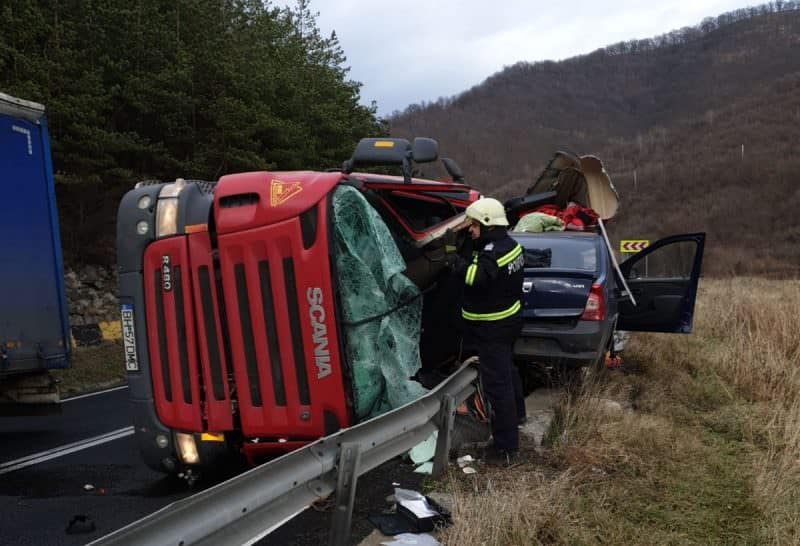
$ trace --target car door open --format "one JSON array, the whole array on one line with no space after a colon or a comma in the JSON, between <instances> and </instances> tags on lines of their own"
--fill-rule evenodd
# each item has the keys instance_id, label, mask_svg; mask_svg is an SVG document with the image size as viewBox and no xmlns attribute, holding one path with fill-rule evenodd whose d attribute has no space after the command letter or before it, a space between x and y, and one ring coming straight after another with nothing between
<instances>
[{"instance_id":1,"label":"car door open","mask_svg":"<svg viewBox=\"0 0 800 546\"><path fill-rule=\"evenodd\" d=\"M621 264L620 268L636 301L635 307L627 297L620 305L617 328L621 330L680 333L690 333L692 329L694 307L704 248L705 232L672 236L660 240Z\"/></svg>"}]
</instances>

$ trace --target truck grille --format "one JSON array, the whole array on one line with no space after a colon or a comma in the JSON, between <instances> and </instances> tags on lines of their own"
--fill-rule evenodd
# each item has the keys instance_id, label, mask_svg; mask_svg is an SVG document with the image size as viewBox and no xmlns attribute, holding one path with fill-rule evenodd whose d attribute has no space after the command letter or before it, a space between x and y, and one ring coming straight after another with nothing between
<instances>
[{"instance_id":1,"label":"truck grille","mask_svg":"<svg viewBox=\"0 0 800 546\"><path fill-rule=\"evenodd\" d=\"M221 357L218 339L219 335L214 318L217 313L212 296L212 285L208 266L202 264L197 270L202 311L202 320L205 333L206 348L208 352L212 391L215 400L225 400L227 396L223 381L227 381L225 366Z\"/></svg>"},{"instance_id":2,"label":"truck grille","mask_svg":"<svg viewBox=\"0 0 800 546\"><path fill-rule=\"evenodd\" d=\"M343 424L348 421L339 362L327 240L318 233L320 226L324 226L324 207L312 207L311 211L278 223L218 236L219 261L231 344L231 360L237 390L239 414L244 436L313 438L326 433L326 417ZM315 361L315 337L306 294L314 288L326 295L323 326L318 326L317 336L326 336L326 358L335 363L336 370L333 374L327 360L325 373L320 374Z\"/></svg>"},{"instance_id":3,"label":"truck grille","mask_svg":"<svg viewBox=\"0 0 800 546\"><path fill-rule=\"evenodd\" d=\"M159 417L165 425L181 430L192 431L202 430L202 420L200 404L200 391L191 288L184 272L189 269L187 241L183 238L169 238L151 244L146 251L144 268L147 323L156 327L148 328L148 341L151 356L150 363L156 407Z\"/></svg>"},{"instance_id":4,"label":"truck grille","mask_svg":"<svg viewBox=\"0 0 800 546\"><path fill-rule=\"evenodd\" d=\"M236 280L238 309L243 347L251 404L257 407L262 407L262 403L258 365L255 349L255 343L249 301L249 293L243 264L236 264L234 268Z\"/></svg>"},{"instance_id":5,"label":"truck grille","mask_svg":"<svg viewBox=\"0 0 800 546\"><path fill-rule=\"evenodd\" d=\"M261 305L260 311L263 312L263 332L258 333L258 342L267 347L270 379L274 404L281 407L287 406L286 388L276 321L277 316L275 307L269 262L261 259L254 264L257 269L258 290L251 293L248 287L245 263L234 264L234 270L240 327L242 336L244 358L251 402L254 407L263 407L259 366L255 348L256 340L251 313L259 310L251 310L250 301L258 301ZM296 280L292 258L286 258L282 260L283 278L283 286L279 288L287 301L282 317L288 319L290 330L293 334L302 332L299 315ZM310 405L310 397L302 335L292 335L291 351L296 389L295 395L301 405Z\"/></svg>"},{"instance_id":6,"label":"truck grille","mask_svg":"<svg viewBox=\"0 0 800 546\"><path fill-rule=\"evenodd\" d=\"M208 234L201 232L187 236L164 239L150 245L145 254L145 281L148 324L155 326L147 329L151 359L151 370L156 408L160 419L166 426L185 431L222 431L233 429L232 407L228 384L227 357L220 347L224 347L219 309L221 305L215 290L215 277Z\"/></svg>"},{"instance_id":7,"label":"truck grille","mask_svg":"<svg viewBox=\"0 0 800 546\"><path fill-rule=\"evenodd\" d=\"M297 290L294 263L290 257L283 260L283 267L285 283L285 290L287 297L287 311L289 318L291 328L293 332L302 332L300 322L297 295ZM298 393L301 404L310 404L310 398L306 364L303 340L301 336L293 336L293 354L295 365L296 376Z\"/></svg>"},{"instance_id":8,"label":"truck grille","mask_svg":"<svg viewBox=\"0 0 800 546\"><path fill-rule=\"evenodd\" d=\"M262 299L262 308L265 314L266 330L268 345L270 366L273 383L273 388L276 404L280 406L286 406L286 397L284 380L281 365L281 356L276 326L275 322L276 318L276 314L272 295L271 278L268 262L263 261L259 263L259 272L260 288Z\"/></svg>"},{"instance_id":9,"label":"truck grille","mask_svg":"<svg viewBox=\"0 0 800 546\"><path fill-rule=\"evenodd\" d=\"M296 440L314 439L350 423L340 362L326 232L325 207L319 206L293 218L261 227L217 235L217 249L212 248L208 231L154 241L145 252L144 279L151 374L157 413L164 425L182 431L224 431L240 428L245 437L258 437L266 442L280 438Z\"/></svg>"}]
</instances>

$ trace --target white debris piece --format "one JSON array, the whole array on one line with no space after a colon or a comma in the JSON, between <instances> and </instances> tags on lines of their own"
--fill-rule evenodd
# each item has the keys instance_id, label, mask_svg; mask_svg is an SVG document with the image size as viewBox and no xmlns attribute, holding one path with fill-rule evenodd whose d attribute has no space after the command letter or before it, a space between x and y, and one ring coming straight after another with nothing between
<instances>
[{"instance_id":1,"label":"white debris piece","mask_svg":"<svg viewBox=\"0 0 800 546\"><path fill-rule=\"evenodd\" d=\"M630 338L630 334L628 331L616 330L613 334L614 351L617 353L620 353L624 351L626 345Z\"/></svg>"},{"instance_id":2,"label":"white debris piece","mask_svg":"<svg viewBox=\"0 0 800 546\"><path fill-rule=\"evenodd\" d=\"M409 455L413 463L418 464L429 461L434 457L437 440L437 433L434 432L424 441L414 447L409 451Z\"/></svg>"},{"instance_id":3,"label":"white debris piece","mask_svg":"<svg viewBox=\"0 0 800 546\"><path fill-rule=\"evenodd\" d=\"M431 462L425 462L417 467L414 471L415 473L428 474L432 474L433 467L433 463Z\"/></svg>"},{"instance_id":4,"label":"white debris piece","mask_svg":"<svg viewBox=\"0 0 800 546\"><path fill-rule=\"evenodd\" d=\"M435 538L428 534L423 534L401 533L393 537L393 540L381 542L382 545L387 546L440 546L440 543Z\"/></svg>"},{"instance_id":5,"label":"white debris piece","mask_svg":"<svg viewBox=\"0 0 800 546\"><path fill-rule=\"evenodd\" d=\"M394 496L397 502L400 502L406 500L424 500L424 495L418 491L396 487L394 491Z\"/></svg>"},{"instance_id":6,"label":"white debris piece","mask_svg":"<svg viewBox=\"0 0 800 546\"><path fill-rule=\"evenodd\" d=\"M463 468L469 464L475 462L475 459L470 455L468 454L457 458L457 463L460 468Z\"/></svg>"}]
</instances>

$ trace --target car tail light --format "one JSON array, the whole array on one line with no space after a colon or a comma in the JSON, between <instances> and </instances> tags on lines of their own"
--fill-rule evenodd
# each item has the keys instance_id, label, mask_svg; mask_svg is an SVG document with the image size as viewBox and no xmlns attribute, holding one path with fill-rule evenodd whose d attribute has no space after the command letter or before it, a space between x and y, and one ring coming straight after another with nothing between
<instances>
[{"instance_id":1,"label":"car tail light","mask_svg":"<svg viewBox=\"0 0 800 546\"><path fill-rule=\"evenodd\" d=\"M603 291L603 287L599 284L593 284L589 294L585 308L580 320L599 321L604 320L605 312L605 304Z\"/></svg>"}]
</instances>

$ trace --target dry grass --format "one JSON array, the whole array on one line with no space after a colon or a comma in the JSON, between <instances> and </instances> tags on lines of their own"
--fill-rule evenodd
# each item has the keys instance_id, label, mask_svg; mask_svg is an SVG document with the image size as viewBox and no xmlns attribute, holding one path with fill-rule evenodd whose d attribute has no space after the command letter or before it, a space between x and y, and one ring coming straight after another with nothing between
<instances>
[{"instance_id":1,"label":"dry grass","mask_svg":"<svg viewBox=\"0 0 800 546\"><path fill-rule=\"evenodd\" d=\"M123 357L123 350L120 342L105 342L100 345L89 347L79 347L74 349L72 355L72 368L65 370L55 371L53 375L60 381L59 386L62 398L124 384L126 380L126 374Z\"/></svg>"},{"instance_id":2,"label":"dry grass","mask_svg":"<svg viewBox=\"0 0 800 546\"><path fill-rule=\"evenodd\" d=\"M563 514L560 509L563 502L573 496L572 487L572 476L566 472L552 478L532 467L517 467L515 480L508 480L501 471L487 479L468 485L452 473L448 487L453 494L453 519L456 524L446 530L445 543L450 544L516 544L565 543L572 534L571 529L575 523L568 514ZM536 506L537 510L531 510L530 506Z\"/></svg>"},{"instance_id":3,"label":"dry grass","mask_svg":"<svg viewBox=\"0 0 800 546\"><path fill-rule=\"evenodd\" d=\"M484 470L476 476L452 475L447 488L455 494L455 524L441 534L447 545L577 544L800 544L800 346L797 315L800 304L800 282L741 279L703 281L697 307L694 335L688 336L636 334L626 352L622 372L600 372L563 399L550 435L551 445L543 460L506 470Z\"/></svg>"},{"instance_id":4,"label":"dry grass","mask_svg":"<svg viewBox=\"0 0 800 546\"><path fill-rule=\"evenodd\" d=\"M782 544L800 542L800 365L800 321L797 317L800 306L800 281L774 281L758 279L741 279L708 283L703 299L702 328L716 344L716 348L708 353L707 360L726 381L735 387L738 393L751 403L754 413L748 423L754 439L760 448L754 467L753 496L763 515L759 537L763 543Z\"/></svg>"}]
</instances>

